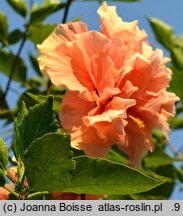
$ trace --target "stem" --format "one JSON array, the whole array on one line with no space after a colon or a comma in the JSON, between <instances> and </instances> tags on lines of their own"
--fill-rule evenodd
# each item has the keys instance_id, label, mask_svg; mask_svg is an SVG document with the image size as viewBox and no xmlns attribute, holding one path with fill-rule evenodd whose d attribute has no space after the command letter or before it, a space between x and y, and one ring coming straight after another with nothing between
<instances>
[{"instance_id":1,"label":"stem","mask_svg":"<svg viewBox=\"0 0 183 216\"><path fill-rule=\"evenodd\" d=\"M45 195L50 194L49 192L45 191L43 192L36 192L31 194L27 196L27 200L29 200L37 196L41 195Z\"/></svg>"},{"instance_id":2,"label":"stem","mask_svg":"<svg viewBox=\"0 0 183 216\"><path fill-rule=\"evenodd\" d=\"M71 158L74 160L80 158L82 158L86 156L87 155L78 155L80 156L75 156Z\"/></svg>"},{"instance_id":3,"label":"stem","mask_svg":"<svg viewBox=\"0 0 183 216\"><path fill-rule=\"evenodd\" d=\"M168 141L167 145L175 156L179 159L183 159L183 155L180 151L179 153L176 148L169 142Z\"/></svg>"},{"instance_id":4,"label":"stem","mask_svg":"<svg viewBox=\"0 0 183 216\"><path fill-rule=\"evenodd\" d=\"M72 0L68 0L67 3L66 7L65 7L63 19L62 18L62 23L66 23L67 18L70 6L72 2Z\"/></svg>"},{"instance_id":5,"label":"stem","mask_svg":"<svg viewBox=\"0 0 183 216\"><path fill-rule=\"evenodd\" d=\"M50 79L49 78L47 85L45 94L48 95L50 94L51 86L52 84Z\"/></svg>"},{"instance_id":6,"label":"stem","mask_svg":"<svg viewBox=\"0 0 183 216\"><path fill-rule=\"evenodd\" d=\"M20 185L21 190L24 184L25 176L25 171L24 173L21 180Z\"/></svg>"},{"instance_id":7,"label":"stem","mask_svg":"<svg viewBox=\"0 0 183 216\"><path fill-rule=\"evenodd\" d=\"M13 191L4 185L3 188L12 194L16 197L18 198L19 196L19 194Z\"/></svg>"},{"instance_id":8,"label":"stem","mask_svg":"<svg viewBox=\"0 0 183 216\"><path fill-rule=\"evenodd\" d=\"M18 60L21 52L26 40L27 32L28 30L26 29L23 36L20 46L13 62L10 70L8 82L4 93L1 100L1 104L2 104L1 106L2 108L5 102L5 99L7 95L10 88L11 81L12 81L16 66L17 66Z\"/></svg>"},{"instance_id":9,"label":"stem","mask_svg":"<svg viewBox=\"0 0 183 216\"><path fill-rule=\"evenodd\" d=\"M67 4L65 8L64 13L62 20L63 25L65 22L66 24L67 19L70 6L73 0L67 0ZM52 81L48 80L46 91L46 95L49 95L51 88L52 83L50 82Z\"/></svg>"},{"instance_id":10,"label":"stem","mask_svg":"<svg viewBox=\"0 0 183 216\"><path fill-rule=\"evenodd\" d=\"M10 175L7 175L8 179L11 180L15 185L17 183L13 178L12 179Z\"/></svg>"}]
</instances>

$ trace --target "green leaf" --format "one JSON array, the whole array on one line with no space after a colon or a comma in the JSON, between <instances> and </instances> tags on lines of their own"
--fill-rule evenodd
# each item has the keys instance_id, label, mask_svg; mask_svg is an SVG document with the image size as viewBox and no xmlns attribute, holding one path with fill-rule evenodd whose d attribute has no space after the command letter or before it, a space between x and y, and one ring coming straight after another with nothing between
<instances>
[{"instance_id":1,"label":"green leaf","mask_svg":"<svg viewBox=\"0 0 183 216\"><path fill-rule=\"evenodd\" d=\"M174 44L173 45L174 41L173 43L174 37L174 32L172 28L172 27L160 20L155 18L149 17L148 16L148 20L155 34L157 39L165 48L170 49L172 48Z\"/></svg>"},{"instance_id":2,"label":"green leaf","mask_svg":"<svg viewBox=\"0 0 183 216\"><path fill-rule=\"evenodd\" d=\"M22 140L21 134L22 130L22 122L24 119L26 115L27 117L28 112L26 106L24 102L23 101L20 109L20 113L19 111L17 118L15 120L14 133L14 137L13 148L15 155L18 161L19 159L20 161L20 159L23 154L24 150Z\"/></svg>"},{"instance_id":3,"label":"green leaf","mask_svg":"<svg viewBox=\"0 0 183 216\"><path fill-rule=\"evenodd\" d=\"M70 145L70 139L68 135L62 135L51 133L38 139L32 143L26 151L24 155L25 161L25 167L26 175L30 188L34 190L41 191L47 191L52 192L61 191L69 185L72 175L74 163L71 159L72 155Z\"/></svg>"},{"instance_id":4,"label":"green leaf","mask_svg":"<svg viewBox=\"0 0 183 216\"><path fill-rule=\"evenodd\" d=\"M11 68L16 57L13 53L1 49L0 52L0 72L4 73L5 75L9 76ZM14 73L13 80L21 82L24 82L26 79L26 73L27 69L25 64L23 60L19 57L17 60L17 62Z\"/></svg>"},{"instance_id":5,"label":"green leaf","mask_svg":"<svg viewBox=\"0 0 183 216\"><path fill-rule=\"evenodd\" d=\"M0 187L4 186L5 184L5 177L4 172L1 168L0 171Z\"/></svg>"},{"instance_id":6,"label":"green leaf","mask_svg":"<svg viewBox=\"0 0 183 216\"><path fill-rule=\"evenodd\" d=\"M183 103L183 84L182 86L183 80L183 71L178 69L174 67L172 69L173 73L172 80L170 83L170 88L176 95L180 97L180 98Z\"/></svg>"},{"instance_id":7,"label":"green leaf","mask_svg":"<svg viewBox=\"0 0 183 216\"><path fill-rule=\"evenodd\" d=\"M183 118L181 117L176 116L172 118L169 120L169 121L171 128L176 129L183 128Z\"/></svg>"},{"instance_id":8,"label":"green leaf","mask_svg":"<svg viewBox=\"0 0 183 216\"><path fill-rule=\"evenodd\" d=\"M52 4L60 4L61 2L61 0L43 0L42 7L49 6Z\"/></svg>"},{"instance_id":9,"label":"green leaf","mask_svg":"<svg viewBox=\"0 0 183 216\"><path fill-rule=\"evenodd\" d=\"M29 107L30 107L38 103L45 101L48 97L44 95L35 95L29 92L28 92L23 96L25 97L23 97L26 102L26 105L27 103ZM56 113L59 114L61 110L61 106L62 96L61 94L59 95L55 95L51 96L53 97L53 108Z\"/></svg>"},{"instance_id":10,"label":"green leaf","mask_svg":"<svg viewBox=\"0 0 183 216\"><path fill-rule=\"evenodd\" d=\"M172 181L168 181L161 185L147 192L146 192L142 194L147 196L146 197L145 199L149 198L149 196L154 196L154 200L156 196L157 198L155 199L164 199L168 200L171 195L174 189L175 184L176 170L172 164L169 164L164 166L159 166L153 171L157 174L166 177L164 178L168 178Z\"/></svg>"},{"instance_id":11,"label":"green leaf","mask_svg":"<svg viewBox=\"0 0 183 216\"><path fill-rule=\"evenodd\" d=\"M160 129L157 129L157 128L153 130L152 136L152 140L155 147L156 148L164 148L167 144L167 140L166 138Z\"/></svg>"},{"instance_id":12,"label":"green leaf","mask_svg":"<svg viewBox=\"0 0 183 216\"><path fill-rule=\"evenodd\" d=\"M68 4L64 3L58 3L61 1L57 2L59 1L47 1L47 3L44 3L41 7L36 9L35 7L33 11L32 9L30 21L29 25L31 25L36 23L36 24L41 22L50 15L59 10L65 8L65 6Z\"/></svg>"},{"instance_id":13,"label":"green leaf","mask_svg":"<svg viewBox=\"0 0 183 216\"><path fill-rule=\"evenodd\" d=\"M37 75L42 76L42 73L40 71L38 62L36 57L31 53L29 53L29 57L31 64L33 68L37 74Z\"/></svg>"},{"instance_id":14,"label":"green leaf","mask_svg":"<svg viewBox=\"0 0 183 216\"><path fill-rule=\"evenodd\" d=\"M29 107L31 107L41 102L43 102L47 100L48 96L42 95L36 95L29 92L26 92L24 96L25 97L23 97L26 102L26 105L27 103Z\"/></svg>"},{"instance_id":15,"label":"green leaf","mask_svg":"<svg viewBox=\"0 0 183 216\"><path fill-rule=\"evenodd\" d=\"M5 170L6 170L8 163L8 150L5 144L5 143L1 137L0 138L0 169Z\"/></svg>"},{"instance_id":16,"label":"green leaf","mask_svg":"<svg viewBox=\"0 0 183 216\"><path fill-rule=\"evenodd\" d=\"M164 183L164 181L155 179L144 174L139 171L132 168L128 166L123 164L117 163L104 159L100 159L90 158L86 156L81 156L77 158L74 158L76 162L76 167L73 174L69 187L65 188L64 191L69 192L89 194L101 194L118 195L133 194L142 192L147 191Z\"/></svg>"},{"instance_id":17,"label":"green leaf","mask_svg":"<svg viewBox=\"0 0 183 216\"><path fill-rule=\"evenodd\" d=\"M20 38L21 40L24 35L24 33L18 29L13 30L10 34L9 32L8 39L9 44L11 44L11 45L16 43L20 41Z\"/></svg>"},{"instance_id":18,"label":"green leaf","mask_svg":"<svg viewBox=\"0 0 183 216\"><path fill-rule=\"evenodd\" d=\"M25 101L22 101L20 109L20 113L19 111L17 118L15 119L14 132L14 137L12 149L15 155L17 162L17 176L18 182L21 182L24 175L24 166L22 162L24 150L24 146L22 142L22 133L21 135L22 129L22 122L27 115L28 113L28 111L24 102Z\"/></svg>"},{"instance_id":19,"label":"green leaf","mask_svg":"<svg viewBox=\"0 0 183 216\"><path fill-rule=\"evenodd\" d=\"M24 83L24 86L29 89L28 92L33 92L31 93L39 94L40 92L41 87L43 86L44 82L42 78L43 77L37 76L32 76L31 78ZM26 92L24 93L23 93L19 99L21 100L25 96ZM27 101L26 104L27 106ZM29 105L29 102L28 103Z\"/></svg>"},{"instance_id":20,"label":"green leaf","mask_svg":"<svg viewBox=\"0 0 183 216\"><path fill-rule=\"evenodd\" d=\"M171 51L173 63L178 69L183 70L183 56L182 58L183 54L183 46L181 47L174 47Z\"/></svg>"},{"instance_id":21,"label":"green leaf","mask_svg":"<svg viewBox=\"0 0 183 216\"><path fill-rule=\"evenodd\" d=\"M29 34L28 39L34 43L35 45L40 44L49 36L57 25L55 24L49 25L51 24L36 24L38 25L31 26L29 29L30 36ZM41 31L41 35L40 33Z\"/></svg>"},{"instance_id":22,"label":"green leaf","mask_svg":"<svg viewBox=\"0 0 183 216\"><path fill-rule=\"evenodd\" d=\"M176 114L179 114L183 112L183 104L179 104L181 105L176 106Z\"/></svg>"},{"instance_id":23,"label":"green leaf","mask_svg":"<svg viewBox=\"0 0 183 216\"><path fill-rule=\"evenodd\" d=\"M165 153L164 149L160 148L158 148L158 145L153 152L154 153L150 153L144 158L145 166L146 168L150 168L154 167L153 168L166 165L170 164L174 163L172 162L180 161L179 159L170 157L169 155Z\"/></svg>"},{"instance_id":24,"label":"green leaf","mask_svg":"<svg viewBox=\"0 0 183 216\"><path fill-rule=\"evenodd\" d=\"M108 153L106 157L108 159L112 161L117 162L124 164L126 164L127 166L128 162L128 158L126 154L125 154L121 151L115 146L112 146L112 147Z\"/></svg>"},{"instance_id":25,"label":"green leaf","mask_svg":"<svg viewBox=\"0 0 183 216\"><path fill-rule=\"evenodd\" d=\"M172 58L173 62L173 65L178 69L183 70L183 62L182 58L183 54L183 36L178 36L180 37L176 37L174 40L174 46L172 50L171 51Z\"/></svg>"},{"instance_id":26,"label":"green leaf","mask_svg":"<svg viewBox=\"0 0 183 216\"><path fill-rule=\"evenodd\" d=\"M177 168L176 171L176 176L179 181L183 183L183 167L179 167L181 168Z\"/></svg>"},{"instance_id":27,"label":"green leaf","mask_svg":"<svg viewBox=\"0 0 183 216\"><path fill-rule=\"evenodd\" d=\"M9 4L14 10L16 12L22 16L23 17L25 17L27 13L27 8L26 1L24 0L7 0L7 1Z\"/></svg>"},{"instance_id":28,"label":"green leaf","mask_svg":"<svg viewBox=\"0 0 183 216\"><path fill-rule=\"evenodd\" d=\"M19 127L15 126L15 131L17 131L17 134L15 142L15 147L16 145L20 149L21 155L22 160L23 158L23 154L22 154L31 144L34 141L38 138L50 132L54 132L56 131L58 127L58 123L56 119L55 118L54 112L52 109L53 104L53 100L50 96L47 100L38 104L33 107L31 107L28 113L24 115L22 122L18 120L18 123L21 122Z\"/></svg>"},{"instance_id":29,"label":"green leaf","mask_svg":"<svg viewBox=\"0 0 183 216\"><path fill-rule=\"evenodd\" d=\"M8 21L6 15L2 12L0 10L0 42L2 42L5 46L8 45L8 38L7 40L8 34Z\"/></svg>"},{"instance_id":30,"label":"green leaf","mask_svg":"<svg viewBox=\"0 0 183 216\"><path fill-rule=\"evenodd\" d=\"M80 22L82 18L82 16L78 16L80 17L77 17L73 20L70 22Z\"/></svg>"},{"instance_id":31,"label":"green leaf","mask_svg":"<svg viewBox=\"0 0 183 216\"><path fill-rule=\"evenodd\" d=\"M34 2L33 3L31 8L31 12L36 11L38 8L39 10L39 4Z\"/></svg>"},{"instance_id":32,"label":"green leaf","mask_svg":"<svg viewBox=\"0 0 183 216\"><path fill-rule=\"evenodd\" d=\"M183 47L183 35L176 37L174 41L175 46L179 47Z\"/></svg>"}]
</instances>

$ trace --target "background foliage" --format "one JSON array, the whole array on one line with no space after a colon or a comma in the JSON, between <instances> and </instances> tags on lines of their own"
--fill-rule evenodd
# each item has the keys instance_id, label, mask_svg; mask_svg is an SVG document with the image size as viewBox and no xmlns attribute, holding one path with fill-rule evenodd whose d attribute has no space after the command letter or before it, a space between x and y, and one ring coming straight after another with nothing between
<instances>
[{"instance_id":1,"label":"background foliage","mask_svg":"<svg viewBox=\"0 0 183 216\"><path fill-rule=\"evenodd\" d=\"M72 8L72 0L62 2L58 0L43 0L41 6L31 0L29 5L25 0L6 0L6 2L24 21L24 25L9 31L9 20L4 12L0 10L0 77L4 74L8 81L3 89L2 77L0 80L0 118L3 125L0 132L0 176L0 185L4 188L6 183L12 180L8 172L8 166L17 165L17 181L15 182L16 189L12 197L14 199L27 199L42 198L52 192L60 191L84 194L103 194L108 195L104 199L169 199L177 183L181 190L183 179L183 157L181 151L176 151L172 145L167 143L164 137L160 131L155 130L152 136L153 142L156 147L154 153L149 153L143 162L143 170L139 171L127 166L127 157L114 146L105 159L97 159L88 157L81 151L76 151L70 147L70 139L69 135L64 134L58 120L58 116L62 97L65 93L64 89L57 88L51 85L50 81L43 77L40 72L37 61L37 56L27 51L29 58L29 62L21 55L26 43L32 43L36 48L36 44L41 43L55 28L56 24L45 23L46 18L59 11L63 13L62 23L66 23L69 9ZM176 116L170 120L170 125L172 130L178 130L183 128L183 55L183 36L176 36L172 27L161 20L151 17L147 17L148 21L151 26L157 41L166 49L173 61L168 65L173 71L173 77L169 90L174 92L180 97L181 101L176 104ZM9 106L8 94L12 89L15 82L19 84L18 99L14 105ZM174 153L170 156L166 150L167 144ZM119 1L120 2L138 2L134 0ZM12 155L16 156L16 162L12 160ZM83 18L81 17L76 17L75 21ZM31 76L27 71L32 71ZM24 184L26 178L28 183ZM118 1L110 1L114 3Z\"/></svg>"}]
</instances>

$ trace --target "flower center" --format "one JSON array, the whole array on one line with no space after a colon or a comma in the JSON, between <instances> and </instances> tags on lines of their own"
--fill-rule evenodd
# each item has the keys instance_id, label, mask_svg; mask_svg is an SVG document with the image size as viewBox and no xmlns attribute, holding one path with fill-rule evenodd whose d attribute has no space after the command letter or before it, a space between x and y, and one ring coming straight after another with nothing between
<instances>
[{"instance_id":1,"label":"flower center","mask_svg":"<svg viewBox=\"0 0 183 216\"><path fill-rule=\"evenodd\" d=\"M117 76L119 72L119 70L115 68L114 68L113 72L114 76Z\"/></svg>"},{"instance_id":2,"label":"flower center","mask_svg":"<svg viewBox=\"0 0 183 216\"><path fill-rule=\"evenodd\" d=\"M144 128L145 126L143 121L142 120L131 115L127 115L140 127L138 128Z\"/></svg>"}]
</instances>

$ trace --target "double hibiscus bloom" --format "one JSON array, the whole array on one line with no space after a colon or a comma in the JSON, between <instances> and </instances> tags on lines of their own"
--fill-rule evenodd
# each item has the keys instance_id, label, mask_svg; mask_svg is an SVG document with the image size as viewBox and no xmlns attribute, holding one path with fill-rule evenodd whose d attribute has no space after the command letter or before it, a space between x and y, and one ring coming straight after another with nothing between
<instances>
[{"instance_id":1,"label":"double hibiscus bloom","mask_svg":"<svg viewBox=\"0 0 183 216\"><path fill-rule=\"evenodd\" d=\"M133 166L139 167L142 159L148 151L153 151L153 145L151 141L151 136L153 128L159 128L168 139L169 127L167 120L174 115L174 104L178 99L175 94L166 91L171 79L171 70L164 65L170 60L163 57L162 51L158 49L154 50L146 41L147 35L144 31L139 29L137 25L137 21L129 22L125 22L116 14L116 7L104 4L98 9L101 25L101 32L92 31L88 31L86 24L79 22L58 25L52 34L40 45L38 45L39 54L38 58L41 71L50 78L54 85L66 88L67 91L63 99L60 117L60 122L66 133L71 134L71 143L72 147L84 150L87 155L98 157L104 157L114 143L129 156L129 163Z\"/></svg>"}]
</instances>

